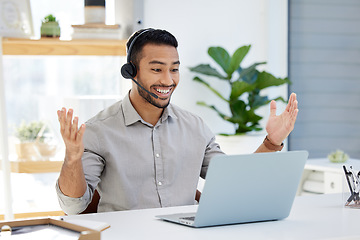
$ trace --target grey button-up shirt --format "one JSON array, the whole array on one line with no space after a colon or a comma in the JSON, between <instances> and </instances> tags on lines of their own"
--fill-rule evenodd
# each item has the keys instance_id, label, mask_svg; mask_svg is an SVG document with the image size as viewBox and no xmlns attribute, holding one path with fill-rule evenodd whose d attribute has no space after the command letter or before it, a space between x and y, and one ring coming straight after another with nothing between
<instances>
[{"instance_id":1,"label":"grey button-up shirt","mask_svg":"<svg viewBox=\"0 0 360 240\"><path fill-rule=\"evenodd\" d=\"M215 136L199 117L176 106L171 104L165 109L157 124L153 126L142 119L133 107L127 95L123 100L102 111L86 123L86 130L84 134L84 143L85 149L82 160L86 180L88 185L85 194L79 198L71 198L63 194L57 184L56 188L60 205L67 214L76 214L82 212L88 205L96 188L101 196L98 212L174 206L195 204L195 195L199 177L205 178L208 165L211 158L216 155L223 154L215 140Z\"/></svg>"}]
</instances>

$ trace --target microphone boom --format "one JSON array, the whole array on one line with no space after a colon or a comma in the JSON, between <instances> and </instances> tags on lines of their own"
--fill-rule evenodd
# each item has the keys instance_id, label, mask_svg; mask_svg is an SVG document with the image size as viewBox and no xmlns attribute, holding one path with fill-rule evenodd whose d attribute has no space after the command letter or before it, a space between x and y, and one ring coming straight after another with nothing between
<instances>
[{"instance_id":1,"label":"microphone boom","mask_svg":"<svg viewBox=\"0 0 360 240\"><path fill-rule=\"evenodd\" d=\"M134 78L131 78L139 87L148 93L153 97L157 99L158 99L158 96L156 94L152 93L146 89L141 85L140 86L140 82L139 84Z\"/></svg>"}]
</instances>

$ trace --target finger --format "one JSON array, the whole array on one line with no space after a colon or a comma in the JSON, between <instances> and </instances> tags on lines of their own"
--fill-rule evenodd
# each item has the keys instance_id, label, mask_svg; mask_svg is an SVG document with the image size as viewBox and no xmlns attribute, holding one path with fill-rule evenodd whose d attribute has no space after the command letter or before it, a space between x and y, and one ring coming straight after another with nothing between
<instances>
[{"instance_id":1,"label":"finger","mask_svg":"<svg viewBox=\"0 0 360 240\"><path fill-rule=\"evenodd\" d=\"M297 108L293 108L289 113L289 121L294 122L296 121L296 118L299 110Z\"/></svg>"},{"instance_id":2,"label":"finger","mask_svg":"<svg viewBox=\"0 0 360 240\"><path fill-rule=\"evenodd\" d=\"M70 136L71 132L72 121L73 113L73 109L69 109L66 115L65 124L65 132L64 132L66 136Z\"/></svg>"},{"instance_id":3,"label":"finger","mask_svg":"<svg viewBox=\"0 0 360 240\"><path fill-rule=\"evenodd\" d=\"M61 110L57 110L58 121L60 122L61 116Z\"/></svg>"},{"instance_id":4,"label":"finger","mask_svg":"<svg viewBox=\"0 0 360 240\"><path fill-rule=\"evenodd\" d=\"M78 130L78 117L74 117L71 128L70 137L71 140L75 140L76 139L76 135Z\"/></svg>"},{"instance_id":5,"label":"finger","mask_svg":"<svg viewBox=\"0 0 360 240\"><path fill-rule=\"evenodd\" d=\"M86 126L87 125L83 124L80 126L78 133L77 131L76 140L77 142L81 142L82 141L84 132L85 132Z\"/></svg>"},{"instance_id":6,"label":"finger","mask_svg":"<svg viewBox=\"0 0 360 240\"><path fill-rule=\"evenodd\" d=\"M296 99L294 102L294 110L297 110L298 108L298 101Z\"/></svg>"},{"instance_id":7,"label":"finger","mask_svg":"<svg viewBox=\"0 0 360 240\"><path fill-rule=\"evenodd\" d=\"M61 108L63 109L57 111L58 119L58 120L61 124L61 120L62 121L64 116L63 115L65 111L66 113L66 109L65 108Z\"/></svg>"},{"instance_id":8,"label":"finger","mask_svg":"<svg viewBox=\"0 0 360 240\"><path fill-rule=\"evenodd\" d=\"M289 98L288 103L286 107L285 111L289 112L293 104L296 99L296 94L294 93L292 93Z\"/></svg>"},{"instance_id":9,"label":"finger","mask_svg":"<svg viewBox=\"0 0 360 240\"><path fill-rule=\"evenodd\" d=\"M270 103L270 117L273 116L277 115L276 114L276 103L273 99Z\"/></svg>"},{"instance_id":10,"label":"finger","mask_svg":"<svg viewBox=\"0 0 360 240\"><path fill-rule=\"evenodd\" d=\"M296 99L296 94L295 93L291 93L290 98L291 101L295 101Z\"/></svg>"},{"instance_id":11,"label":"finger","mask_svg":"<svg viewBox=\"0 0 360 240\"><path fill-rule=\"evenodd\" d=\"M295 100L291 106L290 111L289 110L290 114L294 114L293 113L297 108L297 100Z\"/></svg>"},{"instance_id":12,"label":"finger","mask_svg":"<svg viewBox=\"0 0 360 240\"><path fill-rule=\"evenodd\" d=\"M65 116L64 116L66 112L66 108L62 108L62 109L57 111L58 119L58 120L60 124L60 130L61 134L63 134L65 129Z\"/></svg>"},{"instance_id":13,"label":"finger","mask_svg":"<svg viewBox=\"0 0 360 240\"><path fill-rule=\"evenodd\" d=\"M294 127L297 117L299 110L297 109L292 113L291 118L291 123L292 129Z\"/></svg>"},{"instance_id":14,"label":"finger","mask_svg":"<svg viewBox=\"0 0 360 240\"><path fill-rule=\"evenodd\" d=\"M296 121L299 110L297 109L296 109L293 114L293 118L294 122Z\"/></svg>"}]
</instances>

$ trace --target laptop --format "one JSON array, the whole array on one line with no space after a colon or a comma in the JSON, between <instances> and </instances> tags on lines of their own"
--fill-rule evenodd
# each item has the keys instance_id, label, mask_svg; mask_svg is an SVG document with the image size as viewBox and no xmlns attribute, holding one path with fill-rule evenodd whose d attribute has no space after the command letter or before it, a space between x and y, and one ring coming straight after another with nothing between
<instances>
[{"instance_id":1,"label":"laptop","mask_svg":"<svg viewBox=\"0 0 360 240\"><path fill-rule=\"evenodd\" d=\"M261 153L241 155L220 155L213 158L209 165L206 180L196 213L183 213L167 215L160 215L155 217L168 221L194 227L203 227L223 225L255 222L277 220L283 219L289 216L292 206L308 155L308 151L290 151L286 152L281 152Z\"/></svg>"}]
</instances>

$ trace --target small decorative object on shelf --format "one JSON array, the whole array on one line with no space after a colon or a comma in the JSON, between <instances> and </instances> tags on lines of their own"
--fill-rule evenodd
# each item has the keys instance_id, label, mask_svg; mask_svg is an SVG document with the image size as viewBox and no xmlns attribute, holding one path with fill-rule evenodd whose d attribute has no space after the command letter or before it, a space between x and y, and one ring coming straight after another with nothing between
<instances>
[{"instance_id":1,"label":"small decorative object on shelf","mask_svg":"<svg viewBox=\"0 0 360 240\"><path fill-rule=\"evenodd\" d=\"M40 160L47 160L51 157L53 157L56 153L57 148L56 144L52 143L53 137L49 134L49 130L46 124L42 122L33 121L28 124L22 122L16 130L15 136L19 139L20 143L16 144L16 151L19 160L25 161Z\"/></svg>"},{"instance_id":2,"label":"small decorative object on shelf","mask_svg":"<svg viewBox=\"0 0 360 240\"><path fill-rule=\"evenodd\" d=\"M33 28L33 24L31 11L30 0L0 0L0 36L4 37L15 38L29 38L33 37L34 33Z\"/></svg>"},{"instance_id":3,"label":"small decorative object on shelf","mask_svg":"<svg viewBox=\"0 0 360 240\"><path fill-rule=\"evenodd\" d=\"M56 17L55 17L51 14L50 14L46 16L42 22L41 29L41 37L46 37L59 38L60 36L60 27L58 21L56 21Z\"/></svg>"},{"instance_id":4,"label":"small decorative object on shelf","mask_svg":"<svg viewBox=\"0 0 360 240\"><path fill-rule=\"evenodd\" d=\"M337 151L330 153L328 156L328 160L329 158L330 162L337 163L343 163L345 162L349 159L349 155L345 153L341 150L335 150Z\"/></svg>"},{"instance_id":5,"label":"small decorative object on shelf","mask_svg":"<svg viewBox=\"0 0 360 240\"><path fill-rule=\"evenodd\" d=\"M100 24L93 23L89 24L77 25L72 25L73 28L72 39L121 39L121 36L120 25L116 24L117 25L112 25Z\"/></svg>"},{"instance_id":6,"label":"small decorative object on shelf","mask_svg":"<svg viewBox=\"0 0 360 240\"><path fill-rule=\"evenodd\" d=\"M105 22L105 0L84 0L85 8L85 20L83 25L72 25L73 28L72 39L121 39L120 25L117 24L113 25L107 25Z\"/></svg>"},{"instance_id":7,"label":"small decorative object on shelf","mask_svg":"<svg viewBox=\"0 0 360 240\"><path fill-rule=\"evenodd\" d=\"M84 5L85 3L85 10L84 14L85 20L85 24L100 23L105 24L105 0L85 0Z\"/></svg>"}]
</instances>

